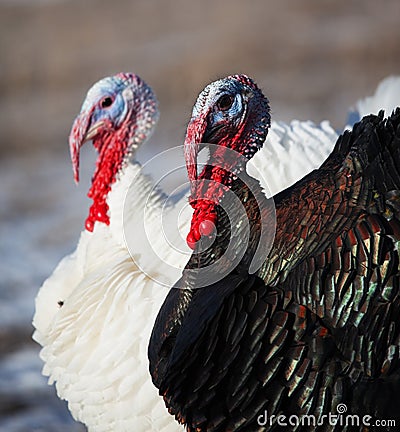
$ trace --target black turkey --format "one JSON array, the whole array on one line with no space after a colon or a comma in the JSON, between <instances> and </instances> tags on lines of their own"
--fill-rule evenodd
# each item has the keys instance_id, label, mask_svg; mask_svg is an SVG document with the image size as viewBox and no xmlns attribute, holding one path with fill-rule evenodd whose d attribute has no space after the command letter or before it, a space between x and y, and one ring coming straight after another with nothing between
<instances>
[{"instance_id":1,"label":"black turkey","mask_svg":"<svg viewBox=\"0 0 400 432\"><path fill-rule=\"evenodd\" d=\"M273 430L314 431L374 430L375 420L382 420L390 431L390 420L398 417L400 326L398 322L399 310L400 170L400 109L385 120L383 113L368 116L339 138L333 151L321 167L270 200L266 199L258 182L246 174L246 163L263 144L270 124L269 102L253 81L244 75L236 75L211 83L200 95L194 107L185 142L185 156L192 189L190 200L194 210L188 241L194 252L180 279L165 300L154 326L149 348L150 369L153 379L171 413L191 431L244 431ZM202 168L197 165L198 153L209 147L209 161ZM336 421L328 418L340 414Z\"/></svg>"}]
</instances>

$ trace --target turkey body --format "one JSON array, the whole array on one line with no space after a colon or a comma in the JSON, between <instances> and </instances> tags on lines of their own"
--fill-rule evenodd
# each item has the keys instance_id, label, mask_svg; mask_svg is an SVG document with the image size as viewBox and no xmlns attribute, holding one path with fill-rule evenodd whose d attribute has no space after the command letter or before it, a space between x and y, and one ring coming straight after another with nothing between
<instances>
[{"instance_id":1,"label":"turkey body","mask_svg":"<svg viewBox=\"0 0 400 432\"><path fill-rule=\"evenodd\" d=\"M191 431L251 431L280 430L279 415L287 431L315 431L372 430L376 419L398 419L398 405L394 396L400 388L400 327L397 320L399 307L400 175L400 109L386 119L382 115L365 117L351 132L345 132L338 140L333 151L322 166L273 198L267 199L258 181L246 174L246 162L258 149L269 127L269 103L251 79L240 75L226 78L211 84L199 97L189 124L185 143L189 177L193 185L191 200L194 211L191 226L191 241L197 240L194 252L180 279L168 295L157 317L149 345L150 372L169 409ZM203 141L205 136L211 144L219 144L207 168L199 174L190 168L196 164L196 146ZM216 262L224 276L209 284L203 284L202 271ZM251 231L244 243L244 223L226 189L234 193L243 206ZM327 422L328 415L346 412L358 416L359 423ZM213 243L201 232L202 222L215 220L216 233ZM250 271L259 246L269 243L264 259L255 271ZM244 156L235 164L225 151L228 147ZM228 248L229 241L236 242L233 250ZM369 425L361 423L366 415Z\"/></svg>"}]
</instances>

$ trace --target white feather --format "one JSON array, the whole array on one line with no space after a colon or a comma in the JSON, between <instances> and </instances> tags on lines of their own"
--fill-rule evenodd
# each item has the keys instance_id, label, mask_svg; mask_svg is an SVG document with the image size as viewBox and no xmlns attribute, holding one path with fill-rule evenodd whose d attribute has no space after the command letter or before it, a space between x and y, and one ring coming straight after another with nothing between
<instances>
[{"instance_id":1,"label":"white feather","mask_svg":"<svg viewBox=\"0 0 400 432\"><path fill-rule=\"evenodd\" d=\"M346 128L351 129L354 123L361 120L365 116L371 114L377 114L383 109L385 113L385 116L389 116L395 108L400 107L400 76L389 76L381 81L373 95L360 100L355 104L355 108L352 109L349 114Z\"/></svg>"},{"instance_id":2,"label":"white feather","mask_svg":"<svg viewBox=\"0 0 400 432\"><path fill-rule=\"evenodd\" d=\"M361 118L366 115L371 114L378 114L380 110L384 110L386 116L389 116L396 107L400 106L400 76L390 76L381 81L376 90L374 95L361 100L356 105L356 109L359 113Z\"/></svg>"}]
</instances>

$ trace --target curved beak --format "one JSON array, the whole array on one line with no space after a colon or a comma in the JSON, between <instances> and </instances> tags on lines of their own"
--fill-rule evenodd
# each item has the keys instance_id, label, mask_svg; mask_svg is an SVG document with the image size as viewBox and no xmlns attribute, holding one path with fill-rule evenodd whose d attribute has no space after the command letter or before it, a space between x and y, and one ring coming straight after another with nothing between
<instances>
[{"instance_id":1,"label":"curved beak","mask_svg":"<svg viewBox=\"0 0 400 432\"><path fill-rule=\"evenodd\" d=\"M198 154L200 150L201 145L205 137L205 133L208 125L207 119L207 115L204 116L193 118L190 121L187 128L186 136L184 144L184 153L186 165L188 173L189 180L191 184L191 188L192 196L194 196L195 191L194 189L198 175L197 167L198 163Z\"/></svg>"},{"instance_id":2,"label":"curved beak","mask_svg":"<svg viewBox=\"0 0 400 432\"><path fill-rule=\"evenodd\" d=\"M69 138L69 144L71 159L73 167L74 179L76 183L79 183L79 172L80 150L84 143L95 138L99 131L103 128L105 123L104 120L101 120L91 125L90 126L91 116L92 112L83 112L76 118L73 124Z\"/></svg>"}]
</instances>

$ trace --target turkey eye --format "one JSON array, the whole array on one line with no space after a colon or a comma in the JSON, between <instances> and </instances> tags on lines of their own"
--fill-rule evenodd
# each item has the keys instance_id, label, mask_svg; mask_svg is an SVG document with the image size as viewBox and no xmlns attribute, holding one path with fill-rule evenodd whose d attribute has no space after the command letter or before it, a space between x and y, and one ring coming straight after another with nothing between
<instances>
[{"instance_id":1,"label":"turkey eye","mask_svg":"<svg viewBox=\"0 0 400 432\"><path fill-rule=\"evenodd\" d=\"M225 111L231 108L232 105L234 100L233 96L229 95L224 95L218 100L217 105L218 109L222 111Z\"/></svg>"},{"instance_id":2,"label":"turkey eye","mask_svg":"<svg viewBox=\"0 0 400 432\"><path fill-rule=\"evenodd\" d=\"M110 97L107 97L103 98L101 102L101 106L102 108L106 108L111 106L113 102L113 99Z\"/></svg>"}]
</instances>

